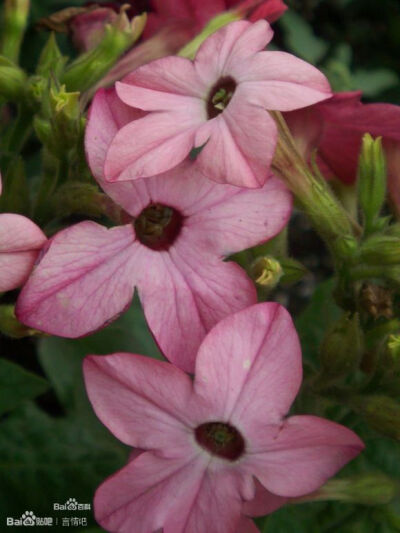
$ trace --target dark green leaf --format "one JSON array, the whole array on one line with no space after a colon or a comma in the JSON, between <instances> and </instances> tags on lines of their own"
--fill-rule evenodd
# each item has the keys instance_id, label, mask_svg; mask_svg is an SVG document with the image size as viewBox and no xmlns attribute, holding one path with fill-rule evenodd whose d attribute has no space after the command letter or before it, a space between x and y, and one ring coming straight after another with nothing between
<instances>
[{"instance_id":1,"label":"dark green leaf","mask_svg":"<svg viewBox=\"0 0 400 533\"><path fill-rule=\"evenodd\" d=\"M49 385L46 380L32 373L27 371L18 365L4 359L0 359L0 388L1 392L0 399L0 416L18 407L24 402L40 395L48 389Z\"/></svg>"}]
</instances>

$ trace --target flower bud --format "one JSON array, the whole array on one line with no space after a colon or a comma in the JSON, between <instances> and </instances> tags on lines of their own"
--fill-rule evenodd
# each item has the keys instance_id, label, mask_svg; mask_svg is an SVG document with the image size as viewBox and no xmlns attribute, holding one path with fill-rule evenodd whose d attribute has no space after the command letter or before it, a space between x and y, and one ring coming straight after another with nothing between
<instances>
[{"instance_id":1,"label":"flower bud","mask_svg":"<svg viewBox=\"0 0 400 533\"><path fill-rule=\"evenodd\" d=\"M272 289L278 284L283 274L283 271L280 262L274 258L270 256L266 256L257 258L252 264L250 268L252 277L257 284L265 288Z\"/></svg>"},{"instance_id":2,"label":"flower bud","mask_svg":"<svg viewBox=\"0 0 400 533\"><path fill-rule=\"evenodd\" d=\"M363 474L348 478L331 480L324 484L319 490L296 501L300 502L309 501L325 501L330 500L367 505L381 505L390 503L395 498L398 491L398 485L394 480L382 473L375 473L373 474Z\"/></svg>"},{"instance_id":3,"label":"flower bud","mask_svg":"<svg viewBox=\"0 0 400 533\"><path fill-rule=\"evenodd\" d=\"M66 70L62 78L62 82L66 84L68 91L85 91L97 83L115 63L120 56L139 38L142 33L146 23L146 14L135 17L130 21L127 16L123 6L120 13L112 23L106 25L104 29L104 36L97 46L76 59Z\"/></svg>"},{"instance_id":4,"label":"flower bud","mask_svg":"<svg viewBox=\"0 0 400 533\"><path fill-rule=\"evenodd\" d=\"M27 183L24 163L22 158L19 157L14 159L7 169L3 179L3 189L2 194L0 197L0 212L9 212L27 215L30 207L29 190Z\"/></svg>"},{"instance_id":5,"label":"flower bud","mask_svg":"<svg viewBox=\"0 0 400 533\"><path fill-rule=\"evenodd\" d=\"M4 11L4 16L1 42L0 53L12 61L16 63L18 62L19 54L28 18L30 6L30 0L5 0Z\"/></svg>"},{"instance_id":6,"label":"flower bud","mask_svg":"<svg viewBox=\"0 0 400 533\"><path fill-rule=\"evenodd\" d=\"M326 335L320 348L320 357L322 368L322 374L324 377L337 378L347 375L358 367L363 353L364 343L363 333L360 325L358 312L353 315L344 314L334 325Z\"/></svg>"},{"instance_id":7,"label":"flower bud","mask_svg":"<svg viewBox=\"0 0 400 533\"><path fill-rule=\"evenodd\" d=\"M47 78L51 75L58 79L63 71L67 58L62 56L57 44L54 33L51 33L49 38L41 53L36 71L36 74L43 77L43 78Z\"/></svg>"},{"instance_id":8,"label":"flower bud","mask_svg":"<svg viewBox=\"0 0 400 533\"><path fill-rule=\"evenodd\" d=\"M11 61L6 58L7 57L0 56L0 97L3 97L6 101L17 102L21 100L24 96L26 80L26 75L23 70L22 70Z\"/></svg>"},{"instance_id":9,"label":"flower bud","mask_svg":"<svg viewBox=\"0 0 400 533\"><path fill-rule=\"evenodd\" d=\"M283 258L280 258L280 263L283 270L283 274L280 283L286 284L295 283L299 281L306 275L308 271L306 267L302 263L292 258L287 257Z\"/></svg>"},{"instance_id":10,"label":"flower bud","mask_svg":"<svg viewBox=\"0 0 400 533\"><path fill-rule=\"evenodd\" d=\"M359 397L356 402L356 406L364 416L368 424L377 431L394 439L400 440L400 403L392 398L387 396L379 395L372 395L374 396Z\"/></svg>"},{"instance_id":11,"label":"flower bud","mask_svg":"<svg viewBox=\"0 0 400 533\"><path fill-rule=\"evenodd\" d=\"M364 214L366 232L371 234L375 229L375 225L386 196L386 164L382 146L382 138L373 139L370 134L365 134L363 138L358 170L358 183L360 204Z\"/></svg>"},{"instance_id":12,"label":"flower bud","mask_svg":"<svg viewBox=\"0 0 400 533\"><path fill-rule=\"evenodd\" d=\"M386 265L393 264L400 264L400 237L381 235L373 235L363 243L360 249L360 260L368 264Z\"/></svg>"}]
</instances>

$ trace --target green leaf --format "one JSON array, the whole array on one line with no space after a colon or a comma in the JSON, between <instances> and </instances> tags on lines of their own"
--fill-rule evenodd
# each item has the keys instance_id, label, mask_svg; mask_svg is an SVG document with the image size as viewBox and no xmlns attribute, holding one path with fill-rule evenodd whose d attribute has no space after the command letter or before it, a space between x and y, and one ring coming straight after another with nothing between
<instances>
[{"instance_id":1,"label":"green leaf","mask_svg":"<svg viewBox=\"0 0 400 533\"><path fill-rule=\"evenodd\" d=\"M18 365L4 359L0 359L0 388L1 392L0 399L0 416L18 407L26 401L34 398L42 394L48 389L49 385L46 380L32 373L27 371Z\"/></svg>"},{"instance_id":2,"label":"green leaf","mask_svg":"<svg viewBox=\"0 0 400 533\"><path fill-rule=\"evenodd\" d=\"M64 504L68 498L74 497L79 503L91 503L97 486L109 476L126 463L129 450L118 441L100 424L95 428L73 418L52 418L33 405L27 405L22 409L13 413L0 425L0 448L2 452L0 467L0 515L18 517L27 509L31 510L38 516L54 516L62 517L62 513L53 510L53 503ZM90 512L80 512L80 516L88 518L88 525L95 526L95 522Z\"/></svg>"},{"instance_id":3,"label":"green leaf","mask_svg":"<svg viewBox=\"0 0 400 533\"><path fill-rule=\"evenodd\" d=\"M318 37L314 34L311 26L299 15L294 11L291 10L286 12L279 22L284 31L285 39L285 43L288 48L297 55L306 60L314 64L319 62L327 52L328 48L328 43Z\"/></svg>"},{"instance_id":4,"label":"green leaf","mask_svg":"<svg viewBox=\"0 0 400 533\"><path fill-rule=\"evenodd\" d=\"M104 329L90 336L78 339L66 339L55 337L50 337L42 339L39 345L39 358L45 372L55 389L57 396L68 411L87 412L91 410L86 397L82 375L82 361L85 356L91 354L100 355L118 352L128 352L146 355L154 358L163 359L150 333L140 306L139 299L135 297L131 308L116 321Z\"/></svg>"}]
</instances>

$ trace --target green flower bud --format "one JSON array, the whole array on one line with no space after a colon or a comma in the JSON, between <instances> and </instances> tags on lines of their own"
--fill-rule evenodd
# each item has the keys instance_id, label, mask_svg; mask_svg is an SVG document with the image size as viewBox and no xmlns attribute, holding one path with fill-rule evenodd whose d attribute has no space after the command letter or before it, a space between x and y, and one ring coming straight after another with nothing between
<instances>
[{"instance_id":1,"label":"green flower bud","mask_svg":"<svg viewBox=\"0 0 400 533\"><path fill-rule=\"evenodd\" d=\"M16 63L18 62L19 53L27 22L30 6L30 0L5 0L4 11L4 19L3 23L1 44L0 51L3 55Z\"/></svg>"},{"instance_id":2,"label":"green flower bud","mask_svg":"<svg viewBox=\"0 0 400 533\"><path fill-rule=\"evenodd\" d=\"M298 499L297 502L301 503L305 501L326 501L330 500L367 505L379 505L388 504L395 498L398 491L398 485L394 480L382 473L376 473L374 474L363 474L349 478L339 479L334 479L329 481L314 493Z\"/></svg>"},{"instance_id":3,"label":"green flower bud","mask_svg":"<svg viewBox=\"0 0 400 533\"><path fill-rule=\"evenodd\" d=\"M110 69L121 55L139 38L142 33L146 23L146 14L135 17L130 22L123 7L119 15L111 24L106 25L103 39L97 46L79 57L67 68L62 78L62 83L64 83L69 91L85 91L97 83Z\"/></svg>"},{"instance_id":4,"label":"green flower bud","mask_svg":"<svg viewBox=\"0 0 400 533\"><path fill-rule=\"evenodd\" d=\"M360 204L364 214L366 233L370 233L375 230L375 225L386 196L386 164L382 146L382 138L373 139L371 135L367 133L363 138L358 170L358 183Z\"/></svg>"},{"instance_id":5,"label":"green flower bud","mask_svg":"<svg viewBox=\"0 0 400 533\"><path fill-rule=\"evenodd\" d=\"M327 333L320 347L320 357L322 368L322 374L323 378L339 378L348 374L359 366L364 347L364 339L362 330L360 326L358 312L353 315L346 314L341 317Z\"/></svg>"},{"instance_id":6,"label":"green flower bud","mask_svg":"<svg viewBox=\"0 0 400 533\"><path fill-rule=\"evenodd\" d=\"M335 244L336 248L340 253L341 257L349 259L355 256L358 250L358 246L359 246L358 242L356 238L350 235L345 235L337 239Z\"/></svg>"},{"instance_id":7,"label":"green flower bud","mask_svg":"<svg viewBox=\"0 0 400 533\"><path fill-rule=\"evenodd\" d=\"M23 70L22 70L11 61L4 56L0 56L0 96L4 98L6 101L17 102L23 100L27 77Z\"/></svg>"},{"instance_id":8,"label":"green flower bud","mask_svg":"<svg viewBox=\"0 0 400 533\"><path fill-rule=\"evenodd\" d=\"M56 39L54 33L51 33L49 38L46 44L41 53L37 67L36 74L45 78L53 76L57 79L60 77L65 65L67 58L63 57L58 47Z\"/></svg>"},{"instance_id":9,"label":"green flower bud","mask_svg":"<svg viewBox=\"0 0 400 533\"><path fill-rule=\"evenodd\" d=\"M266 256L257 258L252 264L250 268L252 277L257 284L265 288L271 289L275 288L283 274L283 271L280 262L276 259L270 256Z\"/></svg>"},{"instance_id":10,"label":"green flower bud","mask_svg":"<svg viewBox=\"0 0 400 533\"><path fill-rule=\"evenodd\" d=\"M283 274L280 282L284 284L295 283L299 281L307 274L308 270L303 264L296 260L292 258L285 257L279 259L281 266L283 270Z\"/></svg>"},{"instance_id":11,"label":"green flower bud","mask_svg":"<svg viewBox=\"0 0 400 533\"><path fill-rule=\"evenodd\" d=\"M395 236L379 235L373 235L363 243L360 249L360 261L369 264L385 265L394 264L400 264L400 238Z\"/></svg>"},{"instance_id":12,"label":"green flower bud","mask_svg":"<svg viewBox=\"0 0 400 533\"><path fill-rule=\"evenodd\" d=\"M374 396L359 397L353 402L356 409L358 409L364 416L368 424L377 431L385 435L395 439L400 440L400 403L392 398L387 396L379 395L372 395Z\"/></svg>"},{"instance_id":13,"label":"green flower bud","mask_svg":"<svg viewBox=\"0 0 400 533\"><path fill-rule=\"evenodd\" d=\"M12 164L8 165L7 170L3 176L3 189L2 194L0 197L0 212L9 212L22 214L26 215L29 214L30 209L29 188L27 184L25 169L25 166L22 158L16 158L12 160Z\"/></svg>"}]
</instances>

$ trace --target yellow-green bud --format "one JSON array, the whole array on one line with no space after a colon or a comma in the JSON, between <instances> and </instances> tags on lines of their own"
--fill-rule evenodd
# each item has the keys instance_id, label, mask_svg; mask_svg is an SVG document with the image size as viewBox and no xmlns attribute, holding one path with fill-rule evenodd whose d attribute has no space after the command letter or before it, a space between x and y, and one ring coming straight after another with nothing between
<instances>
[{"instance_id":1,"label":"yellow-green bud","mask_svg":"<svg viewBox=\"0 0 400 533\"><path fill-rule=\"evenodd\" d=\"M367 133L363 138L358 170L358 183L360 204L364 214L366 234L374 231L376 222L385 199L386 193L386 165L384 153L382 147L382 141L381 136L374 140L371 135Z\"/></svg>"},{"instance_id":2,"label":"yellow-green bud","mask_svg":"<svg viewBox=\"0 0 400 533\"><path fill-rule=\"evenodd\" d=\"M280 258L280 263L283 270L283 275L280 282L284 284L295 283L302 279L307 273L307 268L303 264L296 260L292 258L284 257L286 258Z\"/></svg>"},{"instance_id":3,"label":"yellow-green bud","mask_svg":"<svg viewBox=\"0 0 400 533\"><path fill-rule=\"evenodd\" d=\"M385 265L394 264L400 264L400 238L394 236L380 235L373 235L363 243L360 249L360 261L369 264Z\"/></svg>"},{"instance_id":4,"label":"yellow-green bud","mask_svg":"<svg viewBox=\"0 0 400 533\"><path fill-rule=\"evenodd\" d=\"M283 271L280 262L276 259L270 256L266 256L257 258L251 265L251 273L252 277L257 284L261 286L269 289L273 289L278 283L283 274Z\"/></svg>"},{"instance_id":5,"label":"yellow-green bud","mask_svg":"<svg viewBox=\"0 0 400 533\"><path fill-rule=\"evenodd\" d=\"M36 74L45 78L53 76L57 79L59 78L64 68L67 58L63 57L58 47L54 33L52 32L48 40L41 53L37 67Z\"/></svg>"}]
</instances>

